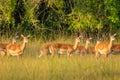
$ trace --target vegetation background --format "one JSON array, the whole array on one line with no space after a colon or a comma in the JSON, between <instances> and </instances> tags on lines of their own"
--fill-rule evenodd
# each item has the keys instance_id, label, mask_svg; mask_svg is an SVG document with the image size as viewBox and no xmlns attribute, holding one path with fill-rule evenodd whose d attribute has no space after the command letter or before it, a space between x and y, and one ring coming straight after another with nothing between
<instances>
[{"instance_id":1,"label":"vegetation background","mask_svg":"<svg viewBox=\"0 0 120 80\"><path fill-rule=\"evenodd\" d=\"M22 57L19 59L15 57L11 57L7 58L6 56L0 56L0 80L120 80L120 55L113 55L109 56L106 60L104 57L100 57L99 60L95 59L94 55L86 55L83 57L81 57L77 55L73 55L70 59L66 58L67 56L62 55L59 59L57 55L53 58L48 56L46 57L38 58L39 52L39 47L43 44L50 41L56 41L70 43L74 40L72 35L78 35L79 33L86 37L92 37L94 41L98 38L106 39L110 35L114 33L118 33L117 39L119 39L120 35L120 0L0 0L0 38L1 42L6 42L10 41L9 38L11 35L30 34L32 38L30 38L30 42L27 45ZM82 45L85 42L81 42ZM118 41L119 44L119 40Z\"/></svg>"},{"instance_id":2,"label":"vegetation background","mask_svg":"<svg viewBox=\"0 0 120 80\"><path fill-rule=\"evenodd\" d=\"M104 37L114 33L116 33L120 34L120 0L0 0L0 35L3 36L7 36L19 34L30 34L34 37L37 38L41 38L45 40L51 39L53 40L61 36L69 36L80 33L84 36L89 37L87 36L91 36L97 38Z\"/></svg>"}]
</instances>

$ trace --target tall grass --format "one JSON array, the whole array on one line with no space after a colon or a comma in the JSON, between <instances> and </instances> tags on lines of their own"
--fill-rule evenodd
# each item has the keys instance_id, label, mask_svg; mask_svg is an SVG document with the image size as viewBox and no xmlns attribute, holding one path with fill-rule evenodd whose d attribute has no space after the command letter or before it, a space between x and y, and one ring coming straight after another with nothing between
<instances>
[{"instance_id":1,"label":"tall grass","mask_svg":"<svg viewBox=\"0 0 120 80\"><path fill-rule=\"evenodd\" d=\"M0 80L120 80L120 55L109 55L109 57L108 58L104 58L104 56L102 56L98 59L96 59L94 55L90 55L80 56L74 54L74 55L69 58L68 59L66 55L62 55L59 59L57 55L53 58L50 56L49 56L38 58L39 52L39 48L42 43L36 41L34 42L35 41L28 43L24 52L21 58L19 59L16 57L12 57L12 56L8 58L5 56L0 56Z\"/></svg>"}]
</instances>

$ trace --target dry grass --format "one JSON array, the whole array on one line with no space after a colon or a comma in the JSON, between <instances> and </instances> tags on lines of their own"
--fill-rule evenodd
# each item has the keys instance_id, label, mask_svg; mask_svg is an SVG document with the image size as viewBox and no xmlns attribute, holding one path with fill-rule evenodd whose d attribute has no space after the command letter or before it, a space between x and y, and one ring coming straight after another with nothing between
<instances>
[{"instance_id":1,"label":"dry grass","mask_svg":"<svg viewBox=\"0 0 120 80\"><path fill-rule=\"evenodd\" d=\"M22 57L19 59L16 57L11 57L7 58L6 56L0 56L0 80L120 80L120 55L109 55L109 57L108 58L104 58L104 56L102 56L98 59L96 59L94 55L88 55L82 56L74 55L70 58L66 58L68 57L66 55L62 55L59 59L57 55L53 58L50 56L49 56L38 58L39 52L39 48L41 43L37 42L29 42L31 43L27 44L26 48Z\"/></svg>"}]
</instances>

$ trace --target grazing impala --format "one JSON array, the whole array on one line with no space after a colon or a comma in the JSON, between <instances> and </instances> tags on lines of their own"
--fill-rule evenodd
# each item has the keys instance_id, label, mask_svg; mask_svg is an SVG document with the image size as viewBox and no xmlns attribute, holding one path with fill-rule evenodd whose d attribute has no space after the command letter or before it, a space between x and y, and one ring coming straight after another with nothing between
<instances>
[{"instance_id":1,"label":"grazing impala","mask_svg":"<svg viewBox=\"0 0 120 80\"><path fill-rule=\"evenodd\" d=\"M68 44L57 43L51 44L50 49L51 55L54 56L56 52L57 53L58 53L60 57L60 54L62 54L66 53L69 58L70 56L76 49L78 45L78 43L79 43L82 36L79 36L75 38L75 44L74 45Z\"/></svg>"},{"instance_id":2,"label":"grazing impala","mask_svg":"<svg viewBox=\"0 0 120 80\"><path fill-rule=\"evenodd\" d=\"M6 46L9 44L5 43L7 44L1 43L0 44L0 55L3 55L1 56L5 55L6 51ZM16 36L12 38L12 44L15 44L16 42L16 38L17 40L18 36Z\"/></svg>"},{"instance_id":3,"label":"grazing impala","mask_svg":"<svg viewBox=\"0 0 120 80\"><path fill-rule=\"evenodd\" d=\"M76 49L75 53L83 55L87 52L88 48L89 43L90 45L90 40L93 38L89 38L85 40L87 41L86 42L85 46L78 46Z\"/></svg>"},{"instance_id":4,"label":"grazing impala","mask_svg":"<svg viewBox=\"0 0 120 80\"><path fill-rule=\"evenodd\" d=\"M115 34L111 36L110 37L110 41L106 42L107 43L102 43L98 41L97 42L95 46L95 53L97 58L98 56L99 52L100 54L104 54L106 58L111 51L111 47L112 49L113 42L115 39L116 34Z\"/></svg>"},{"instance_id":5,"label":"grazing impala","mask_svg":"<svg viewBox=\"0 0 120 80\"><path fill-rule=\"evenodd\" d=\"M28 44L28 38L31 36L29 35L26 37L22 35L20 36L23 37L23 43L19 44L8 44L6 48L7 54L7 56L11 56L10 55L14 56L18 56L19 57L23 52L25 48L26 44L27 42Z\"/></svg>"}]
</instances>

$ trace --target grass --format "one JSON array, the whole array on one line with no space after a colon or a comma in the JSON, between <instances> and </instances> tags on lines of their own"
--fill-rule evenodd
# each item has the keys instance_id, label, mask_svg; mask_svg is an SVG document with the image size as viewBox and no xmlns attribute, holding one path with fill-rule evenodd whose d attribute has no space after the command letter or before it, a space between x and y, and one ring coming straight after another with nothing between
<instances>
[{"instance_id":1,"label":"grass","mask_svg":"<svg viewBox=\"0 0 120 80\"><path fill-rule=\"evenodd\" d=\"M82 56L74 55L70 58L66 58L68 57L66 55L62 55L59 59L57 55L53 58L50 56L49 56L38 58L39 52L39 42L29 42L31 43L27 44L26 48L22 57L19 59L16 57L12 57L12 56L8 58L5 56L0 56L0 80L120 80L120 55L109 55L109 57L108 58L104 58L102 55L99 59L96 59L94 55L88 55Z\"/></svg>"},{"instance_id":2,"label":"grass","mask_svg":"<svg viewBox=\"0 0 120 80\"><path fill-rule=\"evenodd\" d=\"M87 55L83 57L73 56L69 59L64 55L59 58L57 56L54 58L49 57L51 56L46 57L38 58L31 56L24 56L18 60L17 57L12 57L8 58L4 57L0 57L0 80L119 80L120 78L120 62L119 55L117 56L112 56L112 55L107 59L106 59L102 57L100 59L96 60L93 55Z\"/></svg>"}]
</instances>

